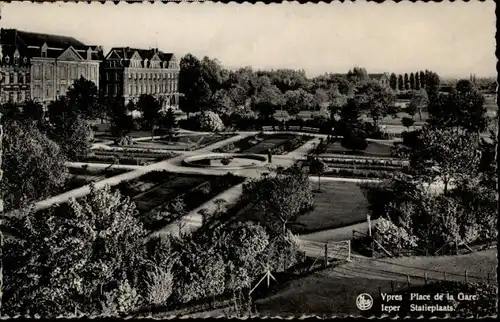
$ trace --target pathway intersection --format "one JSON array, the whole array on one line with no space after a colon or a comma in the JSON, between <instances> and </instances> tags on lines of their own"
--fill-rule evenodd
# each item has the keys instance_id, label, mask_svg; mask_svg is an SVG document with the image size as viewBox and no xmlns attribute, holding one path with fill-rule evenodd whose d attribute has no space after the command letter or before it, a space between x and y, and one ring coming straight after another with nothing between
<instances>
[{"instance_id":1,"label":"pathway intersection","mask_svg":"<svg viewBox=\"0 0 500 322\"><path fill-rule=\"evenodd\" d=\"M136 179L151 171L164 170L174 173L185 174L212 175L220 176L229 173L249 179L261 177L265 173L271 173L277 166L288 167L298 160L304 160L311 149L319 143L321 139L325 139L328 135L312 133L289 132L298 135L308 135L314 137L300 147L284 155L273 155L272 162L259 167L231 170L216 168L196 168L183 165L183 161L186 157L208 154L212 151L223 146L241 139L261 133L257 131L245 131L238 133L234 136L193 151L186 151L162 149L163 152L176 152L178 156L145 166L131 165L113 165L102 163L69 162L65 164L69 167L80 168L86 165L90 169L97 169L112 168L130 170L130 171L93 183L96 188L102 188L107 185L115 186L122 182ZM367 232L367 225L362 223L350 226L327 230L300 236L300 244L303 251L310 256L315 256L323 250L321 243L351 239L354 230ZM243 184L239 184L221 193L190 212L180 220L183 232L197 230L202 224L202 216L199 212L202 210L210 214L217 209L215 202L218 198L225 200L225 206L230 206L236 203L241 194ZM90 191L90 184L77 188L35 203L35 210L47 209L53 205L67 202L71 198L77 198L87 195ZM322 181L355 182L375 182L380 181L375 179L360 179L336 177L323 177ZM166 234L179 234L179 223L173 223L155 232L151 236ZM194 132L182 130L178 134L189 135L213 135L213 133L205 132ZM112 142L101 142L93 146L93 148L103 148ZM113 147L114 150L133 150L133 147ZM265 134L285 133L281 131L265 131ZM310 181L317 182L317 176L311 176ZM151 138L138 138L134 141L143 141ZM267 154L258 154L262 156L267 158ZM217 153L223 155L227 153Z\"/></svg>"}]
</instances>

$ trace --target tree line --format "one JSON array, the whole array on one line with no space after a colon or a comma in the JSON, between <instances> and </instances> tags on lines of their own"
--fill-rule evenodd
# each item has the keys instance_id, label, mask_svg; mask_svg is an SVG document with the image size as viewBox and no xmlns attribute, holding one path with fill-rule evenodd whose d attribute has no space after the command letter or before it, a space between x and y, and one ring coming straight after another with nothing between
<instances>
[{"instance_id":1,"label":"tree line","mask_svg":"<svg viewBox=\"0 0 500 322\"><path fill-rule=\"evenodd\" d=\"M391 73L389 78L389 82L390 88L396 91L421 90L419 89L425 89L425 88L439 85L439 78L436 73L428 70L420 71L408 73L400 74Z\"/></svg>"}]
</instances>

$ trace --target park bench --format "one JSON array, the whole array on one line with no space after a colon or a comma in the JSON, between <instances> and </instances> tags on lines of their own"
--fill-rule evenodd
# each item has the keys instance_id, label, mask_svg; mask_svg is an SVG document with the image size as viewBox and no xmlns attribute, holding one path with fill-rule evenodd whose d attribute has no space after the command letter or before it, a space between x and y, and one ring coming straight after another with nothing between
<instances>
[{"instance_id":1,"label":"park bench","mask_svg":"<svg viewBox=\"0 0 500 322\"><path fill-rule=\"evenodd\" d=\"M291 126L290 125L289 130L293 131L297 131L300 130L300 126Z\"/></svg>"}]
</instances>

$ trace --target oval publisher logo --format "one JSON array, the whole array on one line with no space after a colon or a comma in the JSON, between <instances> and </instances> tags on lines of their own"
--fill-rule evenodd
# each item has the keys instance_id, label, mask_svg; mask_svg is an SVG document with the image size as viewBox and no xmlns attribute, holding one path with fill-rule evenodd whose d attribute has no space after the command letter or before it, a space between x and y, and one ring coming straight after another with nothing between
<instances>
[{"instance_id":1,"label":"oval publisher logo","mask_svg":"<svg viewBox=\"0 0 500 322\"><path fill-rule=\"evenodd\" d=\"M359 310L365 311L370 309L373 305L373 299L370 295L366 293L362 293L361 295L360 293L356 299L356 305Z\"/></svg>"}]
</instances>

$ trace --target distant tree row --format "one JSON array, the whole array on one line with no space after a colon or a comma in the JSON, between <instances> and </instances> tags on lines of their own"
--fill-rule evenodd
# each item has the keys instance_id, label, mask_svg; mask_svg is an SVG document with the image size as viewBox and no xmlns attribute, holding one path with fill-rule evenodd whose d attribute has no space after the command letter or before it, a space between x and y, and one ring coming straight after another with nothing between
<instances>
[{"instance_id":1,"label":"distant tree row","mask_svg":"<svg viewBox=\"0 0 500 322\"><path fill-rule=\"evenodd\" d=\"M420 71L396 75L395 73L390 74L389 84L392 89L396 91L418 90L423 89L429 86L435 86L439 85L439 78L436 73L428 70Z\"/></svg>"}]
</instances>

